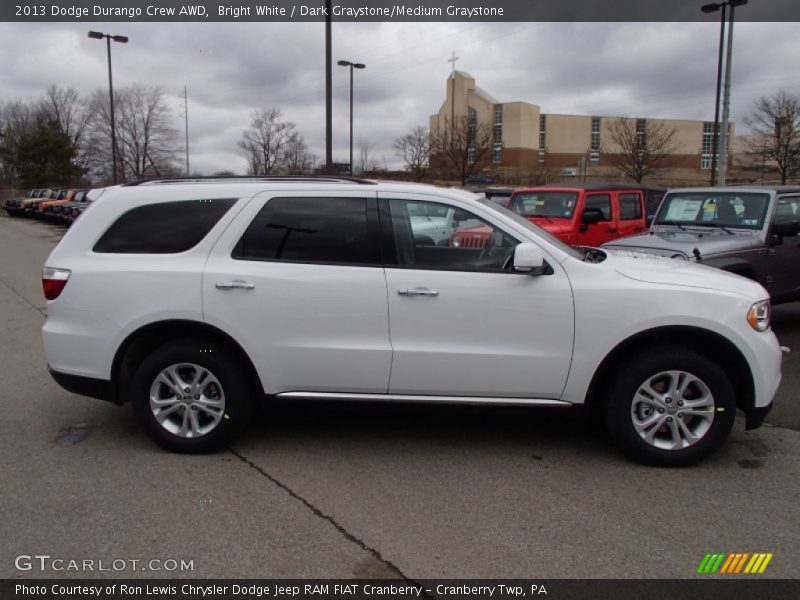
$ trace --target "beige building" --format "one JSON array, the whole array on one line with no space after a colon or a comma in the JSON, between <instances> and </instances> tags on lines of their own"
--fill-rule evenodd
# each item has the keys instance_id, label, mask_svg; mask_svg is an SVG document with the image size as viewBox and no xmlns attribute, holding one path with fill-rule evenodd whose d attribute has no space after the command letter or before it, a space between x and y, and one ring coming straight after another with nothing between
<instances>
[{"instance_id":1,"label":"beige building","mask_svg":"<svg viewBox=\"0 0 800 600\"><path fill-rule=\"evenodd\" d=\"M610 124L621 117L596 115L589 116L542 113L539 106L525 102L499 102L475 84L475 79L465 72L456 70L448 77L445 100L437 113L431 116L429 125L431 132L445 132L449 123L465 116L492 128L494 143L492 162L495 167L530 171L544 167L556 169L560 175L575 176L581 170L597 176L619 176L619 170L611 164L608 156L620 151L610 137ZM638 129L644 130L646 123L656 121L667 130L675 130L674 141L677 147L671 162L670 175L707 180L711 166L713 141L713 122L638 118L627 120Z\"/></svg>"}]
</instances>

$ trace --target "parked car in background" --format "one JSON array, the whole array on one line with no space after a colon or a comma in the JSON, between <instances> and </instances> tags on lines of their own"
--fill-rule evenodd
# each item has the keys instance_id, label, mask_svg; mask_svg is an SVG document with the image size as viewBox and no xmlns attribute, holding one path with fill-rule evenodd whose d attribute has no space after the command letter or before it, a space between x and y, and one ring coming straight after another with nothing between
<instances>
[{"instance_id":1,"label":"parked car in background","mask_svg":"<svg viewBox=\"0 0 800 600\"><path fill-rule=\"evenodd\" d=\"M587 184L576 186L553 185L515 190L507 206L512 211L530 220L570 245L596 247L609 240L645 231L647 227L647 193L645 187L617 184Z\"/></svg>"},{"instance_id":2,"label":"parked car in background","mask_svg":"<svg viewBox=\"0 0 800 600\"><path fill-rule=\"evenodd\" d=\"M59 204L65 204L74 200L78 190L62 190L55 199L41 202L38 203L35 208L35 212L34 216L38 219L44 219L44 212L50 207Z\"/></svg>"},{"instance_id":3,"label":"parked car in background","mask_svg":"<svg viewBox=\"0 0 800 600\"><path fill-rule=\"evenodd\" d=\"M748 430L762 424L781 378L782 353L770 328L768 294L761 285L724 272L684 262L619 255L610 251L572 248L515 213L466 191L352 178L264 178L154 181L106 188L48 256L41 276L48 314L43 330L46 359L53 376L65 389L119 403L131 402L147 434L164 447L178 452L202 452L225 446L249 421L254 401L322 399L567 407L588 404L603 414L612 438L628 456L647 463L674 466L691 464L713 453L729 436L737 407L745 413ZM420 243L431 218L443 215L456 223L476 223L490 231L483 248Z\"/></svg>"},{"instance_id":4,"label":"parked car in background","mask_svg":"<svg viewBox=\"0 0 800 600\"><path fill-rule=\"evenodd\" d=\"M647 212L648 190L652 192L651 203L656 201L658 188L619 184L585 184L581 185L551 185L516 189L510 197L506 205L508 209L541 227L569 245L595 247L612 239L647 231ZM457 231L457 243L481 248L488 238L488 231L478 228Z\"/></svg>"},{"instance_id":5,"label":"parked car in background","mask_svg":"<svg viewBox=\"0 0 800 600\"><path fill-rule=\"evenodd\" d=\"M49 196L50 190L44 189L32 189L24 196L20 196L10 199L6 204L6 209L12 216L23 216L25 213L25 208L31 203Z\"/></svg>"},{"instance_id":6,"label":"parked car in background","mask_svg":"<svg viewBox=\"0 0 800 600\"><path fill-rule=\"evenodd\" d=\"M485 174L477 174L464 181L468 185L479 185L492 184L496 183L496 178L492 176Z\"/></svg>"},{"instance_id":7,"label":"parked car in background","mask_svg":"<svg viewBox=\"0 0 800 600\"><path fill-rule=\"evenodd\" d=\"M800 299L800 187L751 187L745 188L723 187L719 188L696 188L671 190L664 198L648 233L615 240L603 246L616 250L648 254L695 262L729 271L757 281L770 292L773 304Z\"/></svg>"},{"instance_id":8,"label":"parked car in background","mask_svg":"<svg viewBox=\"0 0 800 600\"><path fill-rule=\"evenodd\" d=\"M87 193L80 201L73 202L66 205L62 213L61 224L62 224L68 227L72 225L72 223L82 215L91 203L91 199Z\"/></svg>"},{"instance_id":9,"label":"parked car in background","mask_svg":"<svg viewBox=\"0 0 800 600\"><path fill-rule=\"evenodd\" d=\"M27 198L22 201L20 205L20 214L26 216L32 216L33 208L39 203L47 200L51 200L56 198L60 190L56 189L41 189L36 197Z\"/></svg>"}]
</instances>

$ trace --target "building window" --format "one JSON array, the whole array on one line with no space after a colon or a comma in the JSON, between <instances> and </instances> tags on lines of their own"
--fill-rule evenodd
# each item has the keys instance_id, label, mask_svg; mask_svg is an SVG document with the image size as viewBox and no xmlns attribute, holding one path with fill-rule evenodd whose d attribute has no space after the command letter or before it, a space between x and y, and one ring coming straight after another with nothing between
<instances>
[{"instance_id":1,"label":"building window","mask_svg":"<svg viewBox=\"0 0 800 600\"><path fill-rule=\"evenodd\" d=\"M539 135L539 147L538 160L539 164L544 164L545 160L546 134L546 114L540 114L539 125L540 130Z\"/></svg>"},{"instance_id":2,"label":"building window","mask_svg":"<svg viewBox=\"0 0 800 600\"><path fill-rule=\"evenodd\" d=\"M477 112L473 107L468 107L468 162L475 162L476 158L475 143L475 137L477 125Z\"/></svg>"},{"instance_id":3,"label":"building window","mask_svg":"<svg viewBox=\"0 0 800 600\"><path fill-rule=\"evenodd\" d=\"M599 163L600 156L600 152L598 151L592 150L589 154L589 161L590 165L595 166Z\"/></svg>"},{"instance_id":4,"label":"building window","mask_svg":"<svg viewBox=\"0 0 800 600\"><path fill-rule=\"evenodd\" d=\"M493 164L498 165L502 162L502 144L495 144L493 148L492 160Z\"/></svg>"},{"instance_id":5,"label":"building window","mask_svg":"<svg viewBox=\"0 0 800 600\"><path fill-rule=\"evenodd\" d=\"M643 158L645 148L647 143L646 136L646 119L636 119L636 143L638 150L638 155L640 159Z\"/></svg>"},{"instance_id":6,"label":"building window","mask_svg":"<svg viewBox=\"0 0 800 600\"><path fill-rule=\"evenodd\" d=\"M496 145L502 143L503 110L502 105L495 105L494 110L493 140Z\"/></svg>"},{"instance_id":7,"label":"building window","mask_svg":"<svg viewBox=\"0 0 800 600\"><path fill-rule=\"evenodd\" d=\"M601 117L592 117L591 128L591 142L590 149L593 151L599 152L600 148L600 141L601 121Z\"/></svg>"},{"instance_id":8,"label":"building window","mask_svg":"<svg viewBox=\"0 0 800 600\"><path fill-rule=\"evenodd\" d=\"M703 131L701 155L700 166L701 169L710 169L712 164L714 152L714 124L710 122L705 122L703 125Z\"/></svg>"}]
</instances>

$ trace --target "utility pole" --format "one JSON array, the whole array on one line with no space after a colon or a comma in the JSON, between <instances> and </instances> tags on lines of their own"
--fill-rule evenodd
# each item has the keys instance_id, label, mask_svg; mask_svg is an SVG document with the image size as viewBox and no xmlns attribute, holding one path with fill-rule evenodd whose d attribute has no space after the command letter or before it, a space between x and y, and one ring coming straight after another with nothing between
<instances>
[{"instance_id":1,"label":"utility pole","mask_svg":"<svg viewBox=\"0 0 800 600\"><path fill-rule=\"evenodd\" d=\"M719 121L722 72L726 17L726 10L727 4L722 4L721 9L720 32L716 86L715 108L714 117L712 149L712 156L710 185L716 185L717 164L719 151L719 134L720 126Z\"/></svg>"},{"instance_id":2,"label":"utility pole","mask_svg":"<svg viewBox=\"0 0 800 600\"><path fill-rule=\"evenodd\" d=\"M189 144L188 121L188 99L187 88L188 87L184 86L184 102L185 124L185 156L186 170L186 174L188 177L190 172L189 153Z\"/></svg>"},{"instance_id":3,"label":"utility pole","mask_svg":"<svg viewBox=\"0 0 800 600\"><path fill-rule=\"evenodd\" d=\"M718 185L724 186L726 181L728 158L728 140L731 78L731 65L733 42L733 30L735 5L730 4L730 18L727 35L727 45L723 102L722 118L720 136L720 149L718 177Z\"/></svg>"},{"instance_id":4,"label":"utility pole","mask_svg":"<svg viewBox=\"0 0 800 600\"><path fill-rule=\"evenodd\" d=\"M326 174L332 173L332 64L331 29L331 4L330 0L326 0L325 34L325 59L326 83Z\"/></svg>"}]
</instances>

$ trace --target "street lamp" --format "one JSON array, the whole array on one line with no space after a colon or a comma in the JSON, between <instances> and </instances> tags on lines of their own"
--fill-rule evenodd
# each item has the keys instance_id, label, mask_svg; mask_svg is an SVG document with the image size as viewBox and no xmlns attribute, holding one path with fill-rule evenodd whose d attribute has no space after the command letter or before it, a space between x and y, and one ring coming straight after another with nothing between
<instances>
[{"instance_id":1,"label":"street lamp","mask_svg":"<svg viewBox=\"0 0 800 600\"><path fill-rule=\"evenodd\" d=\"M364 69L366 65L361 63L356 63L344 60L341 60L336 63L340 66L349 67L350 71L350 132L349 147L350 175L353 176L353 69Z\"/></svg>"},{"instance_id":2,"label":"street lamp","mask_svg":"<svg viewBox=\"0 0 800 600\"><path fill-rule=\"evenodd\" d=\"M726 2L705 4L701 8L702 12L708 14L721 11L720 28L720 37L718 59L715 110L713 137L711 179L712 184L725 185L728 156L728 136L729 120L730 86L734 13L735 7L747 4L749 0L727 0ZM725 76L723 102L722 130L720 134L719 127L720 83L722 71L723 51L725 33L726 7L730 7L730 12L727 41L727 54L725 62ZM717 173L717 156L719 152L719 169Z\"/></svg>"},{"instance_id":3,"label":"street lamp","mask_svg":"<svg viewBox=\"0 0 800 600\"><path fill-rule=\"evenodd\" d=\"M126 43L130 40L127 36L117 35L112 35L94 31L88 31L88 37L94 39L106 39L107 43L108 76L109 82L110 106L111 137L112 153L112 165L113 183L117 184L118 180L117 171L117 149L115 129L115 122L111 57L111 40L120 43Z\"/></svg>"}]
</instances>

